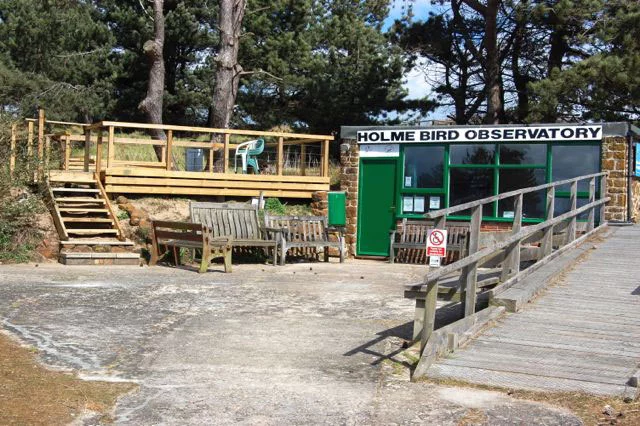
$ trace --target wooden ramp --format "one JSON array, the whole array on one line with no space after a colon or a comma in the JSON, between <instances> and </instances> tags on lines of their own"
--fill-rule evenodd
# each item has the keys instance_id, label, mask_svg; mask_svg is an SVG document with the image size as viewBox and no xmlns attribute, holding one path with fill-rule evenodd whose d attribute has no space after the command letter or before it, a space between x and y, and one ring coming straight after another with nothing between
<instances>
[{"instance_id":1,"label":"wooden ramp","mask_svg":"<svg viewBox=\"0 0 640 426\"><path fill-rule=\"evenodd\" d=\"M425 376L438 379L453 379L501 387L556 391L580 391L604 395L622 395L637 394L637 377L640 360L640 258L640 226L613 228L610 236L562 278L560 282L519 312L503 317L497 325L473 340L469 344L429 367ZM535 273L527 279L537 279ZM631 387L635 377L635 388Z\"/></svg>"}]
</instances>

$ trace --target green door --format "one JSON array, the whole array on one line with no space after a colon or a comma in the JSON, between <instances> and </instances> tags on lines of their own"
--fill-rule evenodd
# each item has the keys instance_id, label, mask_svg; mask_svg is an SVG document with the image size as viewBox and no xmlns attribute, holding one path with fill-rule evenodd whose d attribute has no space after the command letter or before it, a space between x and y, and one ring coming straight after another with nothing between
<instances>
[{"instance_id":1,"label":"green door","mask_svg":"<svg viewBox=\"0 0 640 426\"><path fill-rule=\"evenodd\" d=\"M395 158L388 159L361 159L360 171L358 216L357 255L384 256L389 256L389 231L395 227L395 205L396 201L395 188L397 162Z\"/></svg>"}]
</instances>

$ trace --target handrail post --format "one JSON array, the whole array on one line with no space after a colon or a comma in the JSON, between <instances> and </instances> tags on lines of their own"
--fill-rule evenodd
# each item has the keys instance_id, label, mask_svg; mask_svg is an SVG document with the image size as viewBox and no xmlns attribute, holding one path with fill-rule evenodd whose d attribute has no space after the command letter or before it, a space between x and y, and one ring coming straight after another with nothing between
<instances>
[{"instance_id":1,"label":"handrail post","mask_svg":"<svg viewBox=\"0 0 640 426\"><path fill-rule=\"evenodd\" d=\"M173 131L168 129L167 133L167 137L166 144L167 148L166 157L166 170L169 171L172 169L172 160L173 158L172 153L173 135Z\"/></svg>"},{"instance_id":2,"label":"handrail post","mask_svg":"<svg viewBox=\"0 0 640 426\"><path fill-rule=\"evenodd\" d=\"M501 281L504 281L513 276L518 274L520 270L520 256L521 242L520 239L507 248L505 258L502 265L501 277ZM515 197L514 204L514 218L512 226L512 236L521 231L522 222L523 194L521 193Z\"/></svg>"},{"instance_id":3,"label":"handrail post","mask_svg":"<svg viewBox=\"0 0 640 426\"><path fill-rule=\"evenodd\" d=\"M65 171L69 170L70 165L71 147L70 137L69 135L65 135L64 140L64 163L63 167Z\"/></svg>"},{"instance_id":4,"label":"handrail post","mask_svg":"<svg viewBox=\"0 0 640 426\"><path fill-rule=\"evenodd\" d=\"M465 267L462 270L459 283L465 296L460 300L463 300L465 317L475 314L477 278L477 269L478 263L475 262ZM479 243L479 238L482 219L482 209L483 205L480 204L472 208L471 219L471 223L469 242L469 256L474 254L478 251Z\"/></svg>"},{"instance_id":5,"label":"handrail post","mask_svg":"<svg viewBox=\"0 0 640 426\"><path fill-rule=\"evenodd\" d=\"M28 128L27 137L27 155L30 167L33 163L33 159L32 157L33 153L33 149L34 127L34 122L32 121L28 121L27 124Z\"/></svg>"},{"instance_id":6,"label":"handrail post","mask_svg":"<svg viewBox=\"0 0 640 426\"><path fill-rule=\"evenodd\" d=\"M115 136L114 138L115 131L113 126L108 126L108 141L107 164L107 168L111 168L113 166L115 158L115 143L114 145ZM99 144L101 144L101 139L99 139ZM100 170L99 168L95 169L99 172ZM101 138L101 132L98 138Z\"/></svg>"},{"instance_id":7,"label":"handrail post","mask_svg":"<svg viewBox=\"0 0 640 426\"><path fill-rule=\"evenodd\" d=\"M306 144L302 142L300 150L300 164L301 176L305 176L306 174Z\"/></svg>"},{"instance_id":8,"label":"handrail post","mask_svg":"<svg viewBox=\"0 0 640 426\"><path fill-rule=\"evenodd\" d=\"M229 165L229 158L230 138L230 134L225 132L224 139L223 161L223 173L228 173Z\"/></svg>"},{"instance_id":9,"label":"handrail post","mask_svg":"<svg viewBox=\"0 0 640 426\"><path fill-rule=\"evenodd\" d=\"M45 117L45 113L44 109L39 109L38 112L38 157L37 176L36 180L43 178L44 169L43 171L44 151L44 135Z\"/></svg>"},{"instance_id":10,"label":"handrail post","mask_svg":"<svg viewBox=\"0 0 640 426\"><path fill-rule=\"evenodd\" d=\"M576 236L577 216L573 216L570 220L569 225L567 229L567 237L566 244L570 243L575 240ZM571 212L575 211L577 207L577 181L573 181L571 184L570 194Z\"/></svg>"},{"instance_id":11,"label":"handrail post","mask_svg":"<svg viewBox=\"0 0 640 426\"><path fill-rule=\"evenodd\" d=\"M11 128L10 151L10 158L9 167L10 177L13 179L16 161L16 151L17 129L17 124L12 122Z\"/></svg>"},{"instance_id":12,"label":"handrail post","mask_svg":"<svg viewBox=\"0 0 640 426\"><path fill-rule=\"evenodd\" d=\"M600 198L601 200L606 198L608 189L607 180L608 176L605 174L600 176ZM600 209L600 219L599 226L602 226L606 221L606 202L605 204L601 204Z\"/></svg>"},{"instance_id":13,"label":"handrail post","mask_svg":"<svg viewBox=\"0 0 640 426\"><path fill-rule=\"evenodd\" d=\"M99 178L100 175L102 158L103 148L103 137L101 129L98 133L97 138L96 151L95 170ZM109 141L111 141L110 135L112 134L109 131ZM109 158L107 158L107 164L109 164ZM111 153L108 153L108 157L109 155Z\"/></svg>"},{"instance_id":14,"label":"handrail post","mask_svg":"<svg viewBox=\"0 0 640 426\"><path fill-rule=\"evenodd\" d=\"M328 177L329 175L329 148L330 144L329 140L324 140L322 143L322 176L324 177Z\"/></svg>"},{"instance_id":15,"label":"handrail post","mask_svg":"<svg viewBox=\"0 0 640 426\"><path fill-rule=\"evenodd\" d=\"M84 161L83 170L86 172L90 171L89 170L90 157L91 141L91 129L87 128L86 130L85 128L85 136L84 157Z\"/></svg>"},{"instance_id":16,"label":"handrail post","mask_svg":"<svg viewBox=\"0 0 640 426\"><path fill-rule=\"evenodd\" d=\"M588 215L587 228L587 233L593 230L595 226L595 211L596 207L594 205L589 211ZM595 178L591 178L589 181L589 204L593 203L595 200Z\"/></svg>"},{"instance_id":17,"label":"handrail post","mask_svg":"<svg viewBox=\"0 0 640 426\"><path fill-rule=\"evenodd\" d=\"M424 306L424 315L422 323L422 331L420 337L420 353L424 350L425 346L433 332L435 327L435 317L437 305L438 281L436 280L427 283L427 285Z\"/></svg>"},{"instance_id":18,"label":"handrail post","mask_svg":"<svg viewBox=\"0 0 640 426\"><path fill-rule=\"evenodd\" d=\"M281 176L283 173L283 165L284 167L283 158L283 137L279 137L278 139L277 148L277 152L276 167L277 175Z\"/></svg>"},{"instance_id":19,"label":"handrail post","mask_svg":"<svg viewBox=\"0 0 640 426\"><path fill-rule=\"evenodd\" d=\"M543 231L543 236L541 242L540 251L538 256L538 260L550 255L553 249L553 240L554 226L550 226ZM555 186L552 186L547 189L546 196L546 217L545 221L548 221L554 218L555 198Z\"/></svg>"},{"instance_id":20,"label":"handrail post","mask_svg":"<svg viewBox=\"0 0 640 426\"><path fill-rule=\"evenodd\" d=\"M44 170L48 172L51 155L51 136L46 135L45 138L44 159Z\"/></svg>"}]
</instances>

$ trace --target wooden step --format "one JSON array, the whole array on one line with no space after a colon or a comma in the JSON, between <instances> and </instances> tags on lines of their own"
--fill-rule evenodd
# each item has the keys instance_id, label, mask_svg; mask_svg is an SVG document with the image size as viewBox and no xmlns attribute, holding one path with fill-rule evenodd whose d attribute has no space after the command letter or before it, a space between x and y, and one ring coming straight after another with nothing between
<instances>
[{"instance_id":1,"label":"wooden step","mask_svg":"<svg viewBox=\"0 0 640 426\"><path fill-rule=\"evenodd\" d=\"M54 192L78 192L83 193L81 192L88 193L97 193L101 192L97 189L93 188L69 188L59 187L56 187L52 188L53 193Z\"/></svg>"},{"instance_id":2,"label":"wooden step","mask_svg":"<svg viewBox=\"0 0 640 426\"><path fill-rule=\"evenodd\" d=\"M117 230L113 229L67 229L67 233L69 234L84 235L90 235L111 234L117 234L118 232Z\"/></svg>"},{"instance_id":3,"label":"wooden step","mask_svg":"<svg viewBox=\"0 0 640 426\"><path fill-rule=\"evenodd\" d=\"M132 246L136 245L131 241L129 240L121 241L116 239L110 238L99 239L93 238L69 238L71 239L61 241L61 245L87 245L94 246L92 245L103 246Z\"/></svg>"},{"instance_id":4,"label":"wooden step","mask_svg":"<svg viewBox=\"0 0 640 426\"><path fill-rule=\"evenodd\" d=\"M100 213L108 213L108 209L87 208L65 207L60 207L57 209L61 212L75 212Z\"/></svg>"},{"instance_id":5,"label":"wooden step","mask_svg":"<svg viewBox=\"0 0 640 426\"><path fill-rule=\"evenodd\" d=\"M105 202L103 199L87 197L61 197L59 198L55 198L55 201L61 203L99 203L104 204Z\"/></svg>"},{"instance_id":6,"label":"wooden step","mask_svg":"<svg viewBox=\"0 0 640 426\"><path fill-rule=\"evenodd\" d=\"M95 184L95 180L93 172L67 171L50 171L49 181L55 183L74 183L91 184Z\"/></svg>"},{"instance_id":7,"label":"wooden step","mask_svg":"<svg viewBox=\"0 0 640 426\"><path fill-rule=\"evenodd\" d=\"M113 223L113 220L109 218L105 218L85 217L62 217L63 222L89 223Z\"/></svg>"}]
</instances>

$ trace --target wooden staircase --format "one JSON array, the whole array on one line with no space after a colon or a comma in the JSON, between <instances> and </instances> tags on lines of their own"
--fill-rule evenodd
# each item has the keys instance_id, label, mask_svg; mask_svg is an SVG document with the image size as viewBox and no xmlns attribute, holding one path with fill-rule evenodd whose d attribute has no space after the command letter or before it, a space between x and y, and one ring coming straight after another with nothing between
<instances>
[{"instance_id":1,"label":"wooden staircase","mask_svg":"<svg viewBox=\"0 0 640 426\"><path fill-rule=\"evenodd\" d=\"M131 252L134 244L125 238L116 216L97 174L92 172L66 171L51 171L48 181L49 206L61 241L61 247L60 262L67 264L139 264L139 255Z\"/></svg>"}]
</instances>

